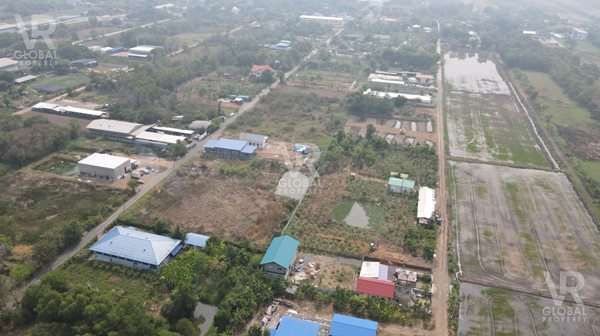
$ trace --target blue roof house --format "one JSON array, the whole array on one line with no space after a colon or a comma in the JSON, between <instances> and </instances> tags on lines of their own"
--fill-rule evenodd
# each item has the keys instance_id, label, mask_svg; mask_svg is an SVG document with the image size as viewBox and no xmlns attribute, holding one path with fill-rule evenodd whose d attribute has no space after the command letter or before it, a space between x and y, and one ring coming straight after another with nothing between
<instances>
[{"instance_id":1,"label":"blue roof house","mask_svg":"<svg viewBox=\"0 0 600 336\"><path fill-rule=\"evenodd\" d=\"M179 252L182 246L181 241L167 237L137 230L133 228L119 226L115 226L95 243L89 248L95 255L95 259L99 261L123 265L129 267L145 270L159 271L161 264Z\"/></svg>"},{"instance_id":2,"label":"blue roof house","mask_svg":"<svg viewBox=\"0 0 600 336\"><path fill-rule=\"evenodd\" d=\"M273 276L287 279L290 271L296 258L297 249L299 245L299 241L289 236L280 236L273 239L264 256L261 263L266 273Z\"/></svg>"},{"instance_id":3,"label":"blue roof house","mask_svg":"<svg viewBox=\"0 0 600 336\"><path fill-rule=\"evenodd\" d=\"M208 240L210 237L205 235L194 233L187 233L186 235L185 242L184 240L185 245L191 246L197 248L204 249Z\"/></svg>"},{"instance_id":4,"label":"blue roof house","mask_svg":"<svg viewBox=\"0 0 600 336\"><path fill-rule=\"evenodd\" d=\"M225 158L246 160L251 158L256 154L257 147L248 143L247 141L222 138L218 140L210 140L205 144L204 149L206 154L208 155Z\"/></svg>"},{"instance_id":5,"label":"blue roof house","mask_svg":"<svg viewBox=\"0 0 600 336\"><path fill-rule=\"evenodd\" d=\"M378 326L377 322L359 318L339 314L335 314L332 320L329 335L332 336L376 336Z\"/></svg>"},{"instance_id":6,"label":"blue roof house","mask_svg":"<svg viewBox=\"0 0 600 336\"><path fill-rule=\"evenodd\" d=\"M270 336L318 336L320 325L317 323L286 316L281 319L277 329L270 329Z\"/></svg>"}]
</instances>

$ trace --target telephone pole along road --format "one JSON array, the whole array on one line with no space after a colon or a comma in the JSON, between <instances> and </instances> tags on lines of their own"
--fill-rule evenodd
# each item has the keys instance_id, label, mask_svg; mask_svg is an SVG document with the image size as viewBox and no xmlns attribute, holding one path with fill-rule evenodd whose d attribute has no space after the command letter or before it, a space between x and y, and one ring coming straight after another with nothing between
<instances>
[{"instance_id":1,"label":"telephone pole along road","mask_svg":"<svg viewBox=\"0 0 600 336\"><path fill-rule=\"evenodd\" d=\"M43 266L32 278L15 290L13 302L7 302L7 306L14 306L20 301L16 298L21 298L27 288L33 284L38 283L43 276L53 270L59 267L81 250L89 244L102 233L129 207L161 183L182 165L201 152L206 142L210 139L217 139L227 127L245 113L253 109L258 103L262 97L266 95L281 83L277 80L257 95L249 102L241 106L237 113L223 122L218 130L210 136L197 143L185 156L175 161L172 167L162 172L157 173L159 177L142 186L138 192L98 225L84 234L78 244L64 252L51 263ZM289 78L300 69L301 64L298 64L291 70L285 74L285 78ZM312 57L318 52L318 48L314 48L303 60L304 61ZM329 45L331 38L328 38L326 45ZM335 35L337 35L343 30L339 30Z\"/></svg>"}]
</instances>

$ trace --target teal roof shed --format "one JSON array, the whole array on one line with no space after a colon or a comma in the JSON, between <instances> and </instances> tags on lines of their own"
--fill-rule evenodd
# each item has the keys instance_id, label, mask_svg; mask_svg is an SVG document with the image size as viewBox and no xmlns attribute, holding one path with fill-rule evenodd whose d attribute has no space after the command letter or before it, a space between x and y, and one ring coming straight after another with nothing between
<instances>
[{"instance_id":1,"label":"teal roof shed","mask_svg":"<svg viewBox=\"0 0 600 336\"><path fill-rule=\"evenodd\" d=\"M291 237L287 236L280 236L273 239L265 254L262 259L261 264L262 265L273 263L285 268L289 268L293 263L296 252L299 245L299 241Z\"/></svg>"}]
</instances>

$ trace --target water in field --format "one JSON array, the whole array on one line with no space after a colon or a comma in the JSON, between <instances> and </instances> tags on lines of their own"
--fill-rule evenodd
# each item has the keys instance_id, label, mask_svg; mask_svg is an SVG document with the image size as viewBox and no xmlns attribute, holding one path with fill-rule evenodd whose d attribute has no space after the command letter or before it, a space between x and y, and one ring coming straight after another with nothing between
<instances>
[{"instance_id":1,"label":"water in field","mask_svg":"<svg viewBox=\"0 0 600 336\"><path fill-rule=\"evenodd\" d=\"M361 228L367 228L369 225L369 218L365 210L362 205L355 201L350 211L346 217L345 221L348 225Z\"/></svg>"},{"instance_id":2,"label":"water in field","mask_svg":"<svg viewBox=\"0 0 600 336\"><path fill-rule=\"evenodd\" d=\"M218 309L218 307L205 304L198 302L196 307L193 313L194 320L197 320L198 324L197 326L200 331L201 336L205 335L208 330L212 324L215 315Z\"/></svg>"},{"instance_id":3,"label":"water in field","mask_svg":"<svg viewBox=\"0 0 600 336\"><path fill-rule=\"evenodd\" d=\"M453 90L457 91L468 92L483 94L498 94L509 95L510 91L506 83L499 73L496 64L490 59L484 57L476 53L461 53L449 52L444 57L444 73L446 81L451 85Z\"/></svg>"}]
</instances>

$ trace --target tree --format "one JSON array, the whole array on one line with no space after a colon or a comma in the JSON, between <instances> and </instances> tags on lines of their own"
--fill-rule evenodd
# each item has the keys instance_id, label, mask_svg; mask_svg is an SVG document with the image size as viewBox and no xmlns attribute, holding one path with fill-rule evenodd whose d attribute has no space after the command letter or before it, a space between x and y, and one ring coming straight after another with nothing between
<instances>
[{"instance_id":1,"label":"tree","mask_svg":"<svg viewBox=\"0 0 600 336\"><path fill-rule=\"evenodd\" d=\"M376 129L372 124L368 124L367 126L366 133L366 138L367 140L371 140L376 131Z\"/></svg>"},{"instance_id":2,"label":"tree","mask_svg":"<svg viewBox=\"0 0 600 336\"><path fill-rule=\"evenodd\" d=\"M64 60L59 60L55 63L54 67L54 71L55 70L57 74L62 75L69 73L70 67L70 65L68 61Z\"/></svg>"},{"instance_id":3,"label":"tree","mask_svg":"<svg viewBox=\"0 0 600 336\"><path fill-rule=\"evenodd\" d=\"M153 227L154 232L155 232L158 234L164 234L169 232L170 231L170 227L168 222L165 220L161 218L159 218L154 222Z\"/></svg>"},{"instance_id":4,"label":"tree","mask_svg":"<svg viewBox=\"0 0 600 336\"><path fill-rule=\"evenodd\" d=\"M281 71L278 74L278 78L281 85L285 85L285 72Z\"/></svg>"},{"instance_id":5,"label":"tree","mask_svg":"<svg viewBox=\"0 0 600 336\"><path fill-rule=\"evenodd\" d=\"M138 187L140 184L141 183L137 180L132 178L127 182L128 189L129 188L131 191L136 192Z\"/></svg>"},{"instance_id":6,"label":"tree","mask_svg":"<svg viewBox=\"0 0 600 336\"><path fill-rule=\"evenodd\" d=\"M74 245L80 241L83 231L80 225L77 222L73 221L63 227L62 232L63 238L63 242L64 246L70 246Z\"/></svg>"},{"instance_id":7,"label":"tree","mask_svg":"<svg viewBox=\"0 0 600 336\"><path fill-rule=\"evenodd\" d=\"M175 329L177 332L183 336L194 336L198 334L198 332L191 321L190 320L186 318L181 318L183 319L178 320L176 324Z\"/></svg>"},{"instance_id":8,"label":"tree","mask_svg":"<svg viewBox=\"0 0 600 336\"><path fill-rule=\"evenodd\" d=\"M273 72L268 70L262 72L260 77L259 78L259 82L269 84L273 83L275 81L275 77Z\"/></svg>"}]
</instances>

